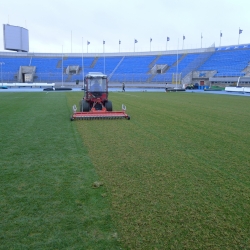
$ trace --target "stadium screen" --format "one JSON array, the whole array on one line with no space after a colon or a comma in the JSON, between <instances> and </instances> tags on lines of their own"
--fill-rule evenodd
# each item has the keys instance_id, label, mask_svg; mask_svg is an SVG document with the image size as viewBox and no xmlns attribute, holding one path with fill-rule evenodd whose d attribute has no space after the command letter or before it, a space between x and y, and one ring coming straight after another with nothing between
<instances>
[{"instance_id":1,"label":"stadium screen","mask_svg":"<svg viewBox=\"0 0 250 250\"><path fill-rule=\"evenodd\" d=\"M24 28L17 26L13 26L8 24L4 24L3 26L4 40L4 49L7 50L17 51L28 52L29 50L29 37L28 30Z\"/></svg>"}]
</instances>

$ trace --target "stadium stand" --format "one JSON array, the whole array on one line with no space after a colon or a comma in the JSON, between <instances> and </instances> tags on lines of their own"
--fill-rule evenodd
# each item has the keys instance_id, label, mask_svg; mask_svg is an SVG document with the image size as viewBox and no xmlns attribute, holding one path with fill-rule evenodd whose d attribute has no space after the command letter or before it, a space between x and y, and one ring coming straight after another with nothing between
<instances>
[{"instance_id":1,"label":"stadium stand","mask_svg":"<svg viewBox=\"0 0 250 250\"><path fill-rule=\"evenodd\" d=\"M245 74L246 73L242 72L247 65L250 60L250 50L248 49L239 49L237 50L217 51L197 70L202 71L210 71L215 70L218 72L214 75L217 76L229 77L236 76L244 76Z\"/></svg>"},{"instance_id":2,"label":"stadium stand","mask_svg":"<svg viewBox=\"0 0 250 250\"><path fill-rule=\"evenodd\" d=\"M23 65L28 65L30 60L30 58L24 57L4 57L0 56L0 62L4 63L1 66L1 74L2 80L8 82L12 82L17 81L17 76L19 69L20 66Z\"/></svg>"},{"instance_id":3,"label":"stadium stand","mask_svg":"<svg viewBox=\"0 0 250 250\"><path fill-rule=\"evenodd\" d=\"M124 59L113 75L113 79L115 79L118 81L129 81L127 82L136 81L146 81L149 76L147 72L149 71L149 66L156 56L129 56L124 58ZM127 75L125 77L124 73L125 74Z\"/></svg>"},{"instance_id":4,"label":"stadium stand","mask_svg":"<svg viewBox=\"0 0 250 250\"><path fill-rule=\"evenodd\" d=\"M82 80L84 74L91 72L105 72L108 76L111 82L156 82L171 82L175 73L181 74L182 79L188 78L191 83L195 77L195 81L201 79L208 82L210 76L214 79L222 77L244 77L250 75L250 44L246 45L204 49L178 51L171 51L135 53L107 53L104 58L104 53L96 54L64 54L62 58L62 54L34 53L24 53L18 52L14 53L6 52L0 52L1 72L1 80L5 82L17 82L18 76L21 66L35 66L34 82L74 82L78 80ZM74 68L78 70L68 70Z\"/></svg>"},{"instance_id":5,"label":"stadium stand","mask_svg":"<svg viewBox=\"0 0 250 250\"><path fill-rule=\"evenodd\" d=\"M35 81L40 82L49 82L60 81L61 73L62 70L58 68L57 67L58 62L59 58L41 58L33 57L31 61L30 62L29 66L36 66L36 68Z\"/></svg>"},{"instance_id":6,"label":"stadium stand","mask_svg":"<svg viewBox=\"0 0 250 250\"><path fill-rule=\"evenodd\" d=\"M88 69L90 69L95 58L93 57L81 58L83 57L69 57L71 56L64 58L62 63L62 59L61 58L59 64L64 66L64 77L65 81L75 81L81 79L82 79L82 73L87 73L88 73ZM80 68L80 70L78 74L67 75L65 72L65 69L69 66L73 66L71 65L77 66L77 64ZM82 67L84 64L84 70ZM61 66L60 67L61 69ZM83 72L82 71L83 69Z\"/></svg>"},{"instance_id":7,"label":"stadium stand","mask_svg":"<svg viewBox=\"0 0 250 250\"><path fill-rule=\"evenodd\" d=\"M161 56L157 61L157 64L160 65L168 65L168 67L174 67L174 66L177 62L177 55L163 55L165 56ZM169 75L169 70L168 70L164 73L166 74L158 74L152 79L155 81L166 81L172 77L172 76L171 72ZM182 55L180 53L178 56L178 60L180 59Z\"/></svg>"}]
</instances>

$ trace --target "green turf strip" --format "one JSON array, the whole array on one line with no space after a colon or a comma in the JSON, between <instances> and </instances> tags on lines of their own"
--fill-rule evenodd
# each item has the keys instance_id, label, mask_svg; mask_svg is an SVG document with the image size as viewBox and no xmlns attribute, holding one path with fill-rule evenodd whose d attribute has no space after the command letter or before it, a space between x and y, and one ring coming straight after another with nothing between
<instances>
[{"instance_id":1,"label":"green turf strip","mask_svg":"<svg viewBox=\"0 0 250 250\"><path fill-rule=\"evenodd\" d=\"M250 158L249 153L250 129L250 101L249 97L243 97L188 93L129 93L110 93L110 99L114 105L114 110L120 110L123 102L127 107L127 111L132 120L113 120L75 121L84 143L87 147L91 159L101 179L108 190L119 235L125 247L129 249L249 249L250 243ZM81 94L69 93L68 97L69 103L77 104Z\"/></svg>"},{"instance_id":2,"label":"green turf strip","mask_svg":"<svg viewBox=\"0 0 250 250\"><path fill-rule=\"evenodd\" d=\"M0 158L0 219L0 249L120 249L116 230L113 226L110 213L106 187L92 188L92 183L99 180L88 154L87 150L77 132L74 124L69 120L71 109L67 104L66 93L43 93L0 93L0 100Z\"/></svg>"}]
</instances>

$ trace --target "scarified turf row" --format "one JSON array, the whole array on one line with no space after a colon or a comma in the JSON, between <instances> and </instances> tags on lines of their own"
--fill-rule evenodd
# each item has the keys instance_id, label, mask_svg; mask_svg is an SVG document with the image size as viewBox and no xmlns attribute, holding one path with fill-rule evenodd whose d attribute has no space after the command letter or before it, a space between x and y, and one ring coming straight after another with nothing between
<instances>
[{"instance_id":1,"label":"scarified turf row","mask_svg":"<svg viewBox=\"0 0 250 250\"><path fill-rule=\"evenodd\" d=\"M108 192L108 198L112 203L113 217L119 230L119 237L127 249L235 249L239 248L247 249L250 244L250 187L249 134L250 120L248 116L250 109L250 100L243 97L180 93L111 93L110 98L114 106L114 110L119 110L123 102L127 107L127 111L131 117L131 121L123 120L78 121L76 125L96 169ZM69 104L78 98L71 93L68 97Z\"/></svg>"}]
</instances>

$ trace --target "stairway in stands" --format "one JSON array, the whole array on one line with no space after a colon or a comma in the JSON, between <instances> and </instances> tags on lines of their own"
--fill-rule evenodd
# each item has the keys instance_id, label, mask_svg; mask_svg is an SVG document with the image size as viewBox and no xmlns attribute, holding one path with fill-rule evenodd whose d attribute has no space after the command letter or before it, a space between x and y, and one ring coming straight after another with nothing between
<instances>
[{"instance_id":1,"label":"stairway in stands","mask_svg":"<svg viewBox=\"0 0 250 250\"><path fill-rule=\"evenodd\" d=\"M115 72L122 62L124 60L125 56L123 56L119 62L111 73L108 78L110 80Z\"/></svg>"}]
</instances>

